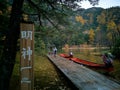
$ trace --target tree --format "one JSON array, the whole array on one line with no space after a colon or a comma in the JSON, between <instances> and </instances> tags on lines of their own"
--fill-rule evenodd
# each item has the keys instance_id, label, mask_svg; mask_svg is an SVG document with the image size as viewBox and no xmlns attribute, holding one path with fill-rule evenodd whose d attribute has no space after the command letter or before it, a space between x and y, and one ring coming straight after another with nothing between
<instances>
[{"instance_id":1,"label":"tree","mask_svg":"<svg viewBox=\"0 0 120 90\"><path fill-rule=\"evenodd\" d=\"M76 17L76 21L80 22L83 26L86 22L86 20L84 20L82 16L76 16L75 19Z\"/></svg>"},{"instance_id":2,"label":"tree","mask_svg":"<svg viewBox=\"0 0 120 90\"><path fill-rule=\"evenodd\" d=\"M1 56L0 65L1 66L0 71L0 90L8 90L9 86L9 83L12 73L15 61L15 59L17 48L17 41L19 37L19 28L21 13L22 15L21 11L23 3L23 0L14 0L12 8L11 17L10 16L9 30L6 34L5 42L4 45L3 52Z\"/></svg>"},{"instance_id":3,"label":"tree","mask_svg":"<svg viewBox=\"0 0 120 90\"><path fill-rule=\"evenodd\" d=\"M89 41L92 45L93 43L95 34L93 29L90 29L89 34Z\"/></svg>"},{"instance_id":4,"label":"tree","mask_svg":"<svg viewBox=\"0 0 120 90\"><path fill-rule=\"evenodd\" d=\"M108 39L112 41L112 44L115 43L115 38L117 37L116 34L116 26L115 22L111 20L112 21L108 22L107 26L108 34L107 33Z\"/></svg>"},{"instance_id":5,"label":"tree","mask_svg":"<svg viewBox=\"0 0 120 90\"><path fill-rule=\"evenodd\" d=\"M5 3L8 3L3 1L5 0L1 0L0 3L0 7L1 5L0 10L0 33L1 31L0 36L0 57L1 59L1 54L3 50L3 49L4 44L3 46L4 40L8 26L8 20L9 20L8 16L8 12L9 12L7 8L7 4Z\"/></svg>"},{"instance_id":6,"label":"tree","mask_svg":"<svg viewBox=\"0 0 120 90\"><path fill-rule=\"evenodd\" d=\"M101 15L98 15L97 18L98 23L104 25L102 24L106 24L106 18L105 20L106 16L105 13L101 13Z\"/></svg>"}]
</instances>

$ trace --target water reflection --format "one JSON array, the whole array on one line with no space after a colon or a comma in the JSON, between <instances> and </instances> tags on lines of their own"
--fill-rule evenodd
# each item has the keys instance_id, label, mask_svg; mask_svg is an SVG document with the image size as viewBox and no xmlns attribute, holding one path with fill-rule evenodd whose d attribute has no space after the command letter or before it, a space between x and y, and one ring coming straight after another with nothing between
<instances>
[{"instance_id":1,"label":"water reflection","mask_svg":"<svg viewBox=\"0 0 120 90\"><path fill-rule=\"evenodd\" d=\"M64 52L68 54L70 50L72 50L72 51L74 55L74 57L76 57L86 60L98 63L103 63L102 58L101 59L102 51L104 50L96 49L87 49L89 48L85 49L64 49Z\"/></svg>"}]
</instances>

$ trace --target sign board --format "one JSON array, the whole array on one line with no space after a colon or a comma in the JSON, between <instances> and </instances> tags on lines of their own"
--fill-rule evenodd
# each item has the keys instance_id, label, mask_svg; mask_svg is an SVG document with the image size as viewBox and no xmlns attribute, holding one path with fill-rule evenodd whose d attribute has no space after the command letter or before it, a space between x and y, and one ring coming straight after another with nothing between
<instances>
[{"instance_id":1,"label":"sign board","mask_svg":"<svg viewBox=\"0 0 120 90\"><path fill-rule=\"evenodd\" d=\"M33 73L33 68L34 52L34 24L28 23L21 23L20 28L21 29L20 32L20 38L21 36L20 43L20 58L21 56L20 61L20 80L21 90L33 90L34 86L34 81L33 76L34 78Z\"/></svg>"}]
</instances>

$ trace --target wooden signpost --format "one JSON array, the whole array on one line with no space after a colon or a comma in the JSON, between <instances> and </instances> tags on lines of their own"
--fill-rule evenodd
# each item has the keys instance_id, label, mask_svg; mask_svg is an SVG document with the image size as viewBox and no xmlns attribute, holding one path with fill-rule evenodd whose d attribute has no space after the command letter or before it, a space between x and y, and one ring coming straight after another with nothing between
<instances>
[{"instance_id":1,"label":"wooden signpost","mask_svg":"<svg viewBox=\"0 0 120 90\"><path fill-rule=\"evenodd\" d=\"M34 90L34 81L33 76L34 78L33 73L33 68L34 52L34 24L30 23L21 23L20 28L21 29L20 32L21 39L20 40L20 51L21 55L20 64L20 76L21 90Z\"/></svg>"}]
</instances>

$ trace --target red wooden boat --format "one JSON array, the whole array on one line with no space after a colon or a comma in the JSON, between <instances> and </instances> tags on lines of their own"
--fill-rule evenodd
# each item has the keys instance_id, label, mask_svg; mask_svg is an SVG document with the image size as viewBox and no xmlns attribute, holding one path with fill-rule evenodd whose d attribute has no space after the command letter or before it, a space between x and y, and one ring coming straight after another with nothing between
<instances>
[{"instance_id":1,"label":"red wooden boat","mask_svg":"<svg viewBox=\"0 0 120 90\"><path fill-rule=\"evenodd\" d=\"M70 56L66 54L60 54L60 56L66 58L70 58Z\"/></svg>"},{"instance_id":2,"label":"red wooden boat","mask_svg":"<svg viewBox=\"0 0 120 90\"><path fill-rule=\"evenodd\" d=\"M113 67L109 67L109 68L104 65L106 64L100 64L88 61L77 58L73 57L74 58L69 57L69 55L65 54L60 54L60 56L68 59L69 60L71 60L82 65L94 68L98 69L102 69L106 70L110 72L111 71L113 71Z\"/></svg>"}]
</instances>

